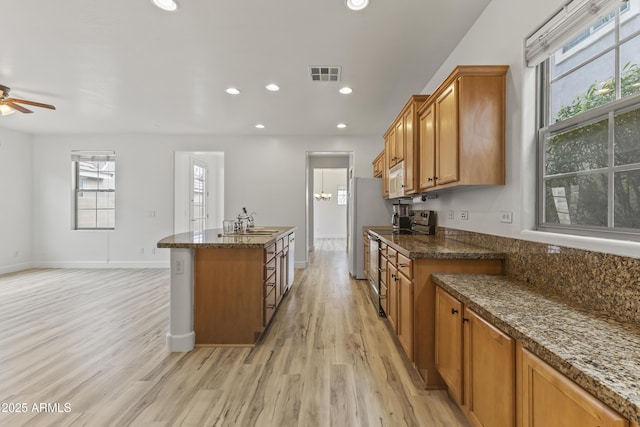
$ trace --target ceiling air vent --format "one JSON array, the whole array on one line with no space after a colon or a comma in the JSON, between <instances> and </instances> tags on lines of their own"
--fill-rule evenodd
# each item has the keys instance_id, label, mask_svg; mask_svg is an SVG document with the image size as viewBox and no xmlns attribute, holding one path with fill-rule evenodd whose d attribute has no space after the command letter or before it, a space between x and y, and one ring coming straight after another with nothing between
<instances>
[{"instance_id":1,"label":"ceiling air vent","mask_svg":"<svg viewBox=\"0 0 640 427\"><path fill-rule=\"evenodd\" d=\"M341 67L337 66L309 66L311 81L325 81L336 82L340 81L340 77Z\"/></svg>"}]
</instances>

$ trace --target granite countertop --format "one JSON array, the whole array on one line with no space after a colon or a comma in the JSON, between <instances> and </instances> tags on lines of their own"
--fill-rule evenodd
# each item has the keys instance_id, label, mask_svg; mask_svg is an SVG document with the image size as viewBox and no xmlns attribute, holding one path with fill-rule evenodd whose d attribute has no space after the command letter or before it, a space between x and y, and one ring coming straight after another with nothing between
<instances>
[{"instance_id":1,"label":"granite countertop","mask_svg":"<svg viewBox=\"0 0 640 427\"><path fill-rule=\"evenodd\" d=\"M488 249L433 235L393 234L390 227L365 227L366 230L378 237L384 242L392 246L404 255L410 258L457 259L505 259L505 254Z\"/></svg>"},{"instance_id":2,"label":"granite countertop","mask_svg":"<svg viewBox=\"0 0 640 427\"><path fill-rule=\"evenodd\" d=\"M266 234L251 234L251 232L244 234L224 235L222 229L208 229L203 232L187 232L169 236L162 239L157 243L157 248L260 248L264 247L274 242L282 236L296 230L297 227L285 226L265 226L263 227L256 227L252 230L259 232L262 230L274 230L274 233Z\"/></svg>"},{"instance_id":3,"label":"granite countertop","mask_svg":"<svg viewBox=\"0 0 640 427\"><path fill-rule=\"evenodd\" d=\"M567 304L555 296L546 294L544 290L501 276L466 274L433 274L434 281L475 312L518 341L526 348L628 419L640 424L640 327L636 324L621 323L613 320L604 313L587 311Z\"/></svg>"}]
</instances>

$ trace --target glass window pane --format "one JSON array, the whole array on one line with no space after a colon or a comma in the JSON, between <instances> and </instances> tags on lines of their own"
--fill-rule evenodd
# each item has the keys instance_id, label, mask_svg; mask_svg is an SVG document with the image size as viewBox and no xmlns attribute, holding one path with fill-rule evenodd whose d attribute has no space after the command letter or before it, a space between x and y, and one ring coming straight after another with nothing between
<instances>
[{"instance_id":1,"label":"glass window pane","mask_svg":"<svg viewBox=\"0 0 640 427\"><path fill-rule=\"evenodd\" d=\"M569 118L609 102L615 99L615 56L613 50L554 82L550 86L551 123Z\"/></svg>"},{"instance_id":2,"label":"glass window pane","mask_svg":"<svg viewBox=\"0 0 640 427\"><path fill-rule=\"evenodd\" d=\"M114 228L115 220L115 210L97 210L96 213L96 224L97 228Z\"/></svg>"},{"instance_id":3,"label":"glass window pane","mask_svg":"<svg viewBox=\"0 0 640 427\"><path fill-rule=\"evenodd\" d=\"M97 209L113 209L115 206L115 193L111 192L97 192Z\"/></svg>"},{"instance_id":4,"label":"glass window pane","mask_svg":"<svg viewBox=\"0 0 640 427\"><path fill-rule=\"evenodd\" d=\"M640 170L635 170L631 171L615 173L614 180L615 205L614 212L614 227L619 228L631 228L640 229Z\"/></svg>"},{"instance_id":5,"label":"glass window pane","mask_svg":"<svg viewBox=\"0 0 640 427\"><path fill-rule=\"evenodd\" d=\"M621 23L620 28L620 37L625 38L639 30L640 30L640 16L632 12L628 1L620 7L620 19Z\"/></svg>"},{"instance_id":6,"label":"glass window pane","mask_svg":"<svg viewBox=\"0 0 640 427\"><path fill-rule=\"evenodd\" d=\"M96 228L96 210L77 210L77 228L81 229L84 228Z\"/></svg>"},{"instance_id":7,"label":"glass window pane","mask_svg":"<svg viewBox=\"0 0 640 427\"><path fill-rule=\"evenodd\" d=\"M567 131L547 136L545 144L546 155L545 160L545 175L549 175L597 169L606 167L608 160L608 119L599 121Z\"/></svg>"},{"instance_id":8,"label":"glass window pane","mask_svg":"<svg viewBox=\"0 0 640 427\"><path fill-rule=\"evenodd\" d=\"M97 199L96 196L96 192L90 191L82 191L77 193L77 210L96 208Z\"/></svg>"},{"instance_id":9,"label":"glass window pane","mask_svg":"<svg viewBox=\"0 0 640 427\"><path fill-rule=\"evenodd\" d=\"M636 109L615 116L615 123L614 156L616 166L640 163L640 109Z\"/></svg>"},{"instance_id":10,"label":"glass window pane","mask_svg":"<svg viewBox=\"0 0 640 427\"><path fill-rule=\"evenodd\" d=\"M608 180L606 174L594 174L585 176L550 179L545 181L545 222L552 224L580 225L599 226L605 227L608 225L607 218L607 186Z\"/></svg>"},{"instance_id":11,"label":"glass window pane","mask_svg":"<svg viewBox=\"0 0 640 427\"><path fill-rule=\"evenodd\" d=\"M635 37L620 46L620 57L621 81L621 93L622 97L628 96L638 92L640 92L640 66L638 65L640 62L640 37Z\"/></svg>"}]
</instances>

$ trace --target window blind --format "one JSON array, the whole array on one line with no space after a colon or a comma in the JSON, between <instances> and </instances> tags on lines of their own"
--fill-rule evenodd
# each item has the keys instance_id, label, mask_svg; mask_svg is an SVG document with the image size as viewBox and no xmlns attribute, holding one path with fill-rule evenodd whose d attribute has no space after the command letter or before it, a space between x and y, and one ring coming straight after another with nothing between
<instances>
[{"instance_id":1,"label":"window blind","mask_svg":"<svg viewBox=\"0 0 640 427\"><path fill-rule=\"evenodd\" d=\"M566 43L573 37L577 36L586 27L609 15L612 11L628 0L572 0L563 7L525 40L525 57L527 65L531 67L535 66L544 60Z\"/></svg>"},{"instance_id":2,"label":"window blind","mask_svg":"<svg viewBox=\"0 0 640 427\"><path fill-rule=\"evenodd\" d=\"M115 161L115 151L72 151L71 156L71 161L100 161L104 162L111 161Z\"/></svg>"}]
</instances>

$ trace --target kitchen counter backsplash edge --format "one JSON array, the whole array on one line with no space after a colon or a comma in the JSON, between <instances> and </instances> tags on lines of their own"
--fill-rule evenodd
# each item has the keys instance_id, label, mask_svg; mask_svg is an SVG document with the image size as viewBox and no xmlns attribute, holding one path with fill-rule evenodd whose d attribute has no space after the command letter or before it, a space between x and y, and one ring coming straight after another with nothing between
<instances>
[{"instance_id":1,"label":"kitchen counter backsplash edge","mask_svg":"<svg viewBox=\"0 0 640 427\"><path fill-rule=\"evenodd\" d=\"M603 312L619 321L640 324L640 258L633 258L530 241L467 231L442 227L437 227L436 236L444 240L454 240L467 244L482 247L505 255L503 263L503 274L534 288L540 288L547 292L565 299L571 304L590 310Z\"/></svg>"}]
</instances>

